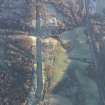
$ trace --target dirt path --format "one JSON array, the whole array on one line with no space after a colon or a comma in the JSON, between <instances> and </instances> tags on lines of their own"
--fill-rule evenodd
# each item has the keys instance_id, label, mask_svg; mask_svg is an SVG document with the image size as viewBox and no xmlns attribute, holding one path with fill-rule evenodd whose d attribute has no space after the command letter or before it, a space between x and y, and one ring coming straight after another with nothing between
<instances>
[{"instance_id":1,"label":"dirt path","mask_svg":"<svg viewBox=\"0 0 105 105\"><path fill-rule=\"evenodd\" d=\"M64 97L57 95L51 95L47 97L50 99L47 100L46 98L46 103L48 100L49 105L72 105L71 101L68 99Z\"/></svg>"}]
</instances>

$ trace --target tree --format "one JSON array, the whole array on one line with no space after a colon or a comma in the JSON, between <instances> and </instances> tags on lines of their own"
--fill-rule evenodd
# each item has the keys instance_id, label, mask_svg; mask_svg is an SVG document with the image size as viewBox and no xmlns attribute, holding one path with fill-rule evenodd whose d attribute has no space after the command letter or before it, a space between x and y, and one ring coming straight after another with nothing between
<instances>
[{"instance_id":1,"label":"tree","mask_svg":"<svg viewBox=\"0 0 105 105\"><path fill-rule=\"evenodd\" d=\"M31 34L34 32L37 36L37 46L36 44L37 53L36 58L37 56L37 82L36 97L34 98L38 99L37 104L41 100L41 96L43 92L43 87L42 68L42 39L44 36L44 35L48 37L51 35L58 36L60 41L62 41L60 34L68 30L73 30L73 29L84 25L87 29L86 28L87 34L89 39L91 51L92 55L94 55L94 61L96 68L96 76L100 77L102 73L104 77L104 62L102 62L102 60L105 61L104 58L105 57L104 52L105 45L104 44L104 38L105 37L101 36L96 38L96 33L92 32L94 31L89 28L90 27L92 28L94 25L91 20L94 14L96 7L95 2L97 1L91 0L82 0L69 0L65 1L59 0L36 0L33 5L32 3L34 2L28 0L22 1L20 0L16 2L17 1L9 0L11 1L4 0L0 0L0 12L1 18L0 16L1 29L4 29L8 35L16 33L17 31L19 32L23 32L24 35L26 31L27 32ZM63 21L62 20L63 26L62 28L61 24L58 25L59 22L57 22L57 26L54 25L48 28L47 26L43 27L41 25L41 18L45 17L44 18L46 22L47 15L42 16L43 8L43 4L47 3L50 3L55 6L56 9L65 17ZM8 49L8 53L12 53L11 57L8 59L13 63L17 65L16 67L20 66L18 64L13 58L14 56L17 62L18 61L17 56L17 55L22 57L19 58L28 58L33 57L32 54L20 46L21 45L16 44L14 40L10 40L10 44L4 48L6 48ZM101 98L103 99L103 91L104 91L103 87L104 82L101 83L98 78L96 81L98 85L100 92L100 96L102 96ZM33 27L31 23L33 21L31 20L36 20L36 27ZM98 23L102 30L103 28L103 23ZM98 32L99 35L104 33ZM104 78L102 78L101 81L104 81ZM25 62L23 62L19 64L21 65ZM100 103L101 101L103 102L103 100L100 99ZM8 13L8 12L11 14L10 16ZM99 105L103 105L103 103L102 103ZM36 15L36 19L34 16ZM11 43L13 44L11 47ZM105 31L100 30L103 32ZM40 35L44 34L43 35L43 36ZM99 87L103 86L102 87L102 88ZM5 66L0 66L3 67ZM12 4L12 8L11 6ZM35 9L34 7L35 5ZM85 19L85 23L84 21ZM12 29L12 33L11 31Z\"/></svg>"}]
</instances>

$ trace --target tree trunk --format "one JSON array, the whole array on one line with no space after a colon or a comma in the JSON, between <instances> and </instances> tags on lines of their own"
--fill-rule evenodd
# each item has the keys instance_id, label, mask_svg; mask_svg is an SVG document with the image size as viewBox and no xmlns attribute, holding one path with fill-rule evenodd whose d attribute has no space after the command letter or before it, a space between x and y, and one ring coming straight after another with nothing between
<instances>
[{"instance_id":1,"label":"tree trunk","mask_svg":"<svg viewBox=\"0 0 105 105\"><path fill-rule=\"evenodd\" d=\"M41 55L42 51L42 45L41 40L39 37L37 40L37 44L36 42L37 46L36 44L37 49L36 47L37 51L37 57L36 55L37 61L37 87L36 94L37 98L40 98L38 100L42 99L41 98L43 87L43 83L42 70L42 53Z\"/></svg>"},{"instance_id":2,"label":"tree trunk","mask_svg":"<svg viewBox=\"0 0 105 105\"><path fill-rule=\"evenodd\" d=\"M40 27L41 29L40 24L41 24L40 19L40 14L41 10L40 12L41 8L41 0L36 0L36 32L38 39L37 37L36 45L37 55L36 53L37 67L37 87L35 95L36 100L37 100L36 104L40 102L42 96L43 84L42 67L42 49L41 36L40 30L41 31Z\"/></svg>"}]
</instances>

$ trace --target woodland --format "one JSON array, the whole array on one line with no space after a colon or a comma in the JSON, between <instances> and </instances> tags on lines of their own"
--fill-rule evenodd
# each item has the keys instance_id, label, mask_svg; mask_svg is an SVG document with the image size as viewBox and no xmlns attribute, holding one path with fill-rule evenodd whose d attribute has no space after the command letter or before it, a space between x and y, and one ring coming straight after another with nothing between
<instances>
[{"instance_id":1,"label":"woodland","mask_svg":"<svg viewBox=\"0 0 105 105\"><path fill-rule=\"evenodd\" d=\"M104 0L0 0L0 105L105 105L105 76L104 78L105 68L105 11Z\"/></svg>"}]
</instances>

